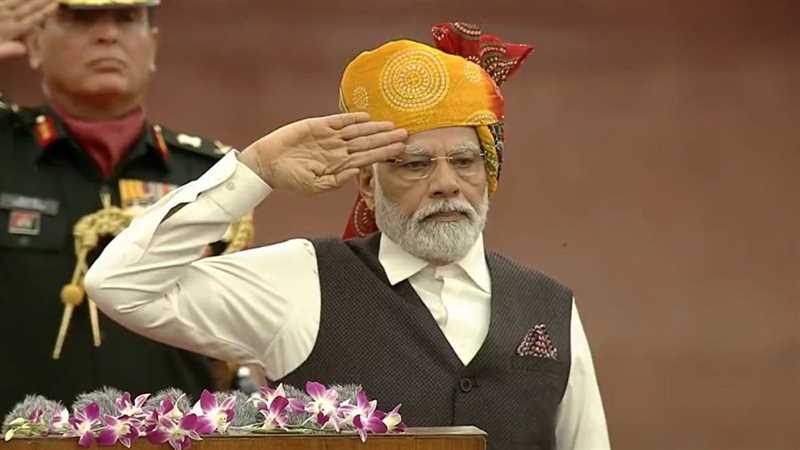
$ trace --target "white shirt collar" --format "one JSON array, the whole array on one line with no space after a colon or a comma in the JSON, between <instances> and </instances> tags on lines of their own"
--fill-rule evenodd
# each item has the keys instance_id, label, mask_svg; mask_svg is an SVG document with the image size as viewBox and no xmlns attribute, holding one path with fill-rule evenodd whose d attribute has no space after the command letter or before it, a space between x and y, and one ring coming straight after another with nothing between
<instances>
[{"instance_id":1,"label":"white shirt collar","mask_svg":"<svg viewBox=\"0 0 800 450\"><path fill-rule=\"evenodd\" d=\"M409 253L384 234L381 234L379 253L379 261L387 275L389 282L393 286L413 276L430 265L430 263ZM453 264L463 269L476 286L487 293L491 293L491 280L485 257L482 233L465 256Z\"/></svg>"}]
</instances>

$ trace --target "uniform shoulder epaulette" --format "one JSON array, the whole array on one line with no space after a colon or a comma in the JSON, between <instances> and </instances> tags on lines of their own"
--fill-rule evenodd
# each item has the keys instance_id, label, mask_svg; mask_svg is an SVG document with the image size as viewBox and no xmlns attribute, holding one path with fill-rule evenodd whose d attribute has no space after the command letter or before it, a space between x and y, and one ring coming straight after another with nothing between
<instances>
[{"instance_id":1,"label":"uniform shoulder epaulette","mask_svg":"<svg viewBox=\"0 0 800 450\"><path fill-rule=\"evenodd\" d=\"M178 149L187 151L213 158L218 159L225 155L231 148L222 144L218 141L211 140L198 136L186 133L176 132L160 125L152 125L156 132L162 136L167 146L171 149Z\"/></svg>"},{"instance_id":2,"label":"uniform shoulder epaulette","mask_svg":"<svg viewBox=\"0 0 800 450\"><path fill-rule=\"evenodd\" d=\"M11 123L14 126L21 126L36 131L39 123L36 119L44 113L42 107L34 107L20 106L7 97L0 93L0 117L6 125Z\"/></svg>"},{"instance_id":3,"label":"uniform shoulder epaulette","mask_svg":"<svg viewBox=\"0 0 800 450\"><path fill-rule=\"evenodd\" d=\"M4 96L4 94L0 91L0 115L15 114L19 112L19 107L8 98Z\"/></svg>"}]
</instances>

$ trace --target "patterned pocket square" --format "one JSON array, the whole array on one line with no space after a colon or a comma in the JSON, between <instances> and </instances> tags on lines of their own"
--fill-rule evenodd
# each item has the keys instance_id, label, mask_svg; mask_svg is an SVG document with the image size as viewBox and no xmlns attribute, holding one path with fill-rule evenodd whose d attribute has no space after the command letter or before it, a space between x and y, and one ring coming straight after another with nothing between
<instances>
[{"instance_id":1,"label":"patterned pocket square","mask_svg":"<svg viewBox=\"0 0 800 450\"><path fill-rule=\"evenodd\" d=\"M520 356L531 356L554 360L558 360L558 350L554 345L551 338L548 333L546 324L542 324L534 325L527 333L517 348L516 353Z\"/></svg>"}]
</instances>

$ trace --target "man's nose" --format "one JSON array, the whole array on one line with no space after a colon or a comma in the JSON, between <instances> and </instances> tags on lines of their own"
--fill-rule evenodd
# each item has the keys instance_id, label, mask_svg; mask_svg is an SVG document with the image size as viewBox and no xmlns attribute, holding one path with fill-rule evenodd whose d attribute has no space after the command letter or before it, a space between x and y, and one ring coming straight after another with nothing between
<instances>
[{"instance_id":1,"label":"man's nose","mask_svg":"<svg viewBox=\"0 0 800 450\"><path fill-rule=\"evenodd\" d=\"M459 176L447 159L441 159L436 161L432 172L429 178L430 190L430 196L434 198L451 198L460 194Z\"/></svg>"},{"instance_id":2,"label":"man's nose","mask_svg":"<svg viewBox=\"0 0 800 450\"><path fill-rule=\"evenodd\" d=\"M107 15L103 15L95 20L92 25L91 30L92 35L96 42L108 44L118 42L120 32L119 25L113 16Z\"/></svg>"}]
</instances>

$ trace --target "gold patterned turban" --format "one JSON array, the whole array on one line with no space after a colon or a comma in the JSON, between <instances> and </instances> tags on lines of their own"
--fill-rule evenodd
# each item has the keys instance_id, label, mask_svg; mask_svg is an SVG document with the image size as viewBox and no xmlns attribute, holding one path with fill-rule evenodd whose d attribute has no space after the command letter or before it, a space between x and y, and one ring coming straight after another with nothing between
<instances>
[{"instance_id":1,"label":"gold patterned turban","mask_svg":"<svg viewBox=\"0 0 800 450\"><path fill-rule=\"evenodd\" d=\"M375 49L361 53L345 68L340 87L340 109L345 112L365 111L369 113L372 120L391 121L398 127L407 129L410 134L438 128L458 126L471 126L475 128L483 149L489 193L496 191L502 163L503 141L504 100L499 87L519 66L534 49L526 45L505 43L495 36L482 34L480 28L475 25L454 22L434 26L432 32L437 48L409 40L391 41ZM359 195L343 237L365 236L376 230L373 215Z\"/></svg>"}]
</instances>

